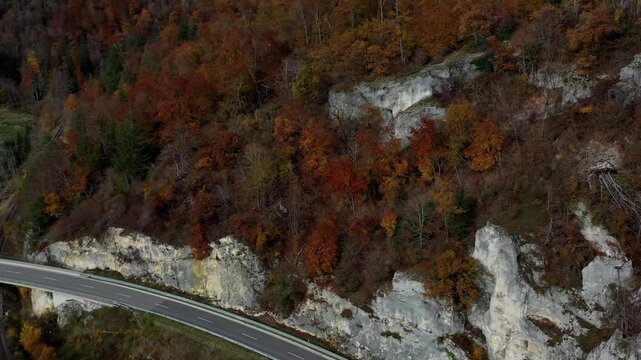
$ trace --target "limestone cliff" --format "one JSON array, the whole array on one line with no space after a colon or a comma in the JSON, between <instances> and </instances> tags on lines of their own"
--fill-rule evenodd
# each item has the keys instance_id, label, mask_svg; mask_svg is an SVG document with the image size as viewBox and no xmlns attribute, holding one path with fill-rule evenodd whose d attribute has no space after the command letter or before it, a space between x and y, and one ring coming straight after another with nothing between
<instances>
[{"instance_id":1,"label":"limestone cliff","mask_svg":"<svg viewBox=\"0 0 641 360\"><path fill-rule=\"evenodd\" d=\"M498 226L488 224L477 231L473 255L482 266L484 274L479 281L483 294L481 300L466 314L457 313L440 301L427 297L421 279L408 273L396 273L389 289L378 293L366 310L326 289L310 283L305 301L287 318L274 317L279 323L329 341L345 352L364 359L466 359L468 354L451 340L455 334L464 334L486 348L490 359L589 359L610 358L634 359L635 352L641 349L638 339L625 339L614 329L610 338L593 349L581 345L581 340L594 335L594 330L609 329L613 322L609 318L617 305L613 299L615 286L625 286L633 268L612 237L601 226L594 224L584 206L578 205L576 214L581 220L583 236L601 253L583 269L583 288L571 291L548 287L544 290L534 288L521 274L522 260L528 256L533 263L539 261L536 247L508 234ZM266 284L266 273L257 258L248 248L229 237L215 243L210 257L200 261L192 260L188 248L178 248L157 244L147 237L137 234L126 234L122 229L112 229L101 239L86 238L66 243L54 243L34 257L38 262L55 262L77 270L96 268L117 271L126 276L142 278L210 298L213 303L226 307L240 309L250 314L259 314L257 300ZM41 308L60 308L49 304L41 295L33 301ZM470 331L469 324L481 331L482 338Z\"/></svg>"},{"instance_id":2,"label":"limestone cliff","mask_svg":"<svg viewBox=\"0 0 641 360\"><path fill-rule=\"evenodd\" d=\"M53 243L33 258L37 262L44 263L49 262L61 264L65 267L81 271L95 269L115 271L129 278L138 278L155 282L187 292L209 298L215 303L223 307L249 311L258 309L257 299L266 285L266 274L259 260L247 247L231 237L226 237L211 245L213 249L209 257L202 260L194 260L188 247L177 248L154 243L149 237L134 233L128 234L121 229L111 228L101 239L91 238L84 238L74 241Z\"/></svg>"}]
</instances>

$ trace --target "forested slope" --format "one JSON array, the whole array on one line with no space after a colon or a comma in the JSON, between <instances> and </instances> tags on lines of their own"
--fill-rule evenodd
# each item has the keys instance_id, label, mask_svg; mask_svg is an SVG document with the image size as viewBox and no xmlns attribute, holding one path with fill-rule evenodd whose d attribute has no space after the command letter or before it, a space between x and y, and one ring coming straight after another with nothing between
<instances>
[{"instance_id":1,"label":"forested slope","mask_svg":"<svg viewBox=\"0 0 641 360\"><path fill-rule=\"evenodd\" d=\"M7 0L0 4L0 102L38 115L31 141L34 151L21 168L19 194L20 220L5 227L14 240L28 236L34 247L87 234L101 234L109 225L139 231L174 245L190 244L195 258L207 257L210 242L232 233L252 248L274 272L264 303L285 312L301 297L301 280L315 279L362 304L400 268L426 275L428 294L450 298L457 307L471 307L478 295L473 281L479 265L468 255L475 229L489 220L544 247L546 282L570 288L579 285L582 268L595 256L571 214L578 201L586 203L617 238L636 269L640 269L638 188L641 184L641 120L633 84L623 89L625 101L609 90L619 81L619 71L641 52L640 5L635 1L454 0L326 1L307 0L229 1L70 0L66 1ZM426 116L417 120L406 144L395 137L388 120L375 108L367 108L359 118L332 117L328 105L329 91L349 91L355 84L415 73L425 65L438 63L454 52L483 55L474 61L478 75L435 93L430 104L447 110L440 121ZM605 167L590 161L595 153L612 152L617 161ZM575 81L585 84L588 94L572 87Z\"/></svg>"}]
</instances>

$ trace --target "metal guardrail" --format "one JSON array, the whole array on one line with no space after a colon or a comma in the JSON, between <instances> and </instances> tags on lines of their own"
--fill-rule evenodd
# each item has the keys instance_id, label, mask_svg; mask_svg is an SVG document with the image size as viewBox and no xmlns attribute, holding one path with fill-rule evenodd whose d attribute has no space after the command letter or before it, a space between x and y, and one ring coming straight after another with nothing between
<instances>
[{"instance_id":1,"label":"metal guardrail","mask_svg":"<svg viewBox=\"0 0 641 360\"><path fill-rule=\"evenodd\" d=\"M189 306L206 311L252 328L258 331L269 334L289 343L306 349L328 359L335 360L348 360L345 357L305 340L299 338L285 332L237 314L178 295L124 281L97 275L84 273L56 267L13 260L2 256L2 260L18 263L22 266L30 266L44 268L48 270L105 282L177 301ZM133 308L169 319L214 335L223 339L272 359L278 359L251 346L219 334L215 332L164 314L147 309L130 306ZM64 293L69 293L68 289L63 289L53 286L46 288L38 285L19 283L0 275L0 282L5 282L20 286L30 287L48 291L56 291ZM107 305L119 305L111 299L105 299L76 289L72 295L94 299Z\"/></svg>"}]
</instances>

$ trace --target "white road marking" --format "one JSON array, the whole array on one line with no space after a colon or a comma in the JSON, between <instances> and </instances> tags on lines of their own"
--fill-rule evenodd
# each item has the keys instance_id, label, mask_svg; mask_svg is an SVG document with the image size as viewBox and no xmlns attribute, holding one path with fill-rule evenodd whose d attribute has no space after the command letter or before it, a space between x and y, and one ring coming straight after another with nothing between
<instances>
[{"instance_id":1,"label":"white road marking","mask_svg":"<svg viewBox=\"0 0 641 360\"><path fill-rule=\"evenodd\" d=\"M117 293L117 295L119 295L125 297L131 298L131 295L129 295L121 293Z\"/></svg>"},{"instance_id":2,"label":"white road marking","mask_svg":"<svg viewBox=\"0 0 641 360\"><path fill-rule=\"evenodd\" d=\"M212 321L201 317L196 317L199 319L206 322L211 323L212 323Z\"/></svg>"},{"instance_id":3,"label":"white road marking","mask_svg":"<svg viewBox=\"0 0 641 360\"><path fill-rule=\"evenodd\" d=\"M159 307L166 308L164 309L169 309L169 307L158 303L154 304Z\"/></svg>"},{"instance_id":4,"label":"white road marking","mask_svg":"<svg viewBox=\"0 0 641 360\"><path fill-rule=\"evenodd\" d=\"M304 358L300 356L290 352L287 353L297 358L304 360Z\"/></svg>"},{"instance_id":5,"label":"white road marking","mask_svg":"<svg viewBox=\"0 0 641 360\"><path fill-rule=\"evenodd\" d=\"M251 339L256 340L257 340L257 338L244 333L241 333L242 335Z\"/></svg>"},{"instance_id":6,"label":"white road marking","mask_svg":"<svg viewBox=\"0 0 641 360\"><path fill-rule=\"evenodd\" d=\"M21 274L20 272L11 270L6 270L6 272L14 274Z\"/></svg>"},{"instance_id":7,"label":"white road marking","mask_svg":"<svg viewBox=\"0 0 641 360\"><path fill-rule=\"evenodd\" d=\"M49 280L56 281L58 280L56 278L48 277L45 276L45 277L42 278Z\"/></svg>"},{"instance_id":8,"label":"white road marking","mask_svg":"<svg viewBox=\"0 0 641 360\"><path fill-rule=\"evenodd\" d=\"M80 286L91 289L94 289L94 287L89 285L84 284L80 284Z\"/></svg>"}]
</instances>

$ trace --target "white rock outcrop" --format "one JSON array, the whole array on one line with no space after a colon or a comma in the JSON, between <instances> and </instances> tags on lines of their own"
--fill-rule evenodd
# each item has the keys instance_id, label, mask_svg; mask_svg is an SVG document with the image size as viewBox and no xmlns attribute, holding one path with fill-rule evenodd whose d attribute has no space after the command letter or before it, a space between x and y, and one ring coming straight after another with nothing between
<instances>
[{"instance_id":1,"label":"white rock outcrop","mask_svg":"<svg viewBox=\"0 0 641 360\"><path fill-rule=\"evenodd\" d=\"M613 303L613 287L625 285L632 277L632 263L625 255L619 245L617 239L611 236L604 227L593 223L591 217L584 204L579 203L575 210L575 214L581 221L581 232L585 239L589 241L597 251L601 253L582 270L583 285L582 294L585 301L589 304L597 304L604 308L612 307Z\"/></svg>"},{"instance_id":2,"label":"white rock outcrop","mask_svg":"<svg viewBox=\"0 0 641 360\"><path fill-rule=\"evenodd\" d=\"M625 339L621 331L616 330L614 334L610 338L610 339L602 343L589 353L586 360L637 360L641 359L641 335L637 335L627 339Z\"/></svg>"},{"instance_id":3,"label":"white rock outcrop","mask_svg":"<svg viewBox=\"0 0 641 360\"><path fill-rule=\"evenodd\" d=\"M58 325L62 328L73 319L79 317L85 312L96 309L105 305L88 299L57 292L50 292L37 289L31 289L31 296L32 311L37 316L42 316L49 313L56 313Z\"/></svg>"},{"instance_id":4,"label":"white rock outcrop","mask_svg":"<svg viewBox=\"0 0 641 360\"><path fill-rule=\"evenodd\" d=\"M280 321L284 324L339 345L345 351L359 358L368 359L451 359L450 353L458 359L467 359L465 353L450 341L441 337L464 331L462 318L454 314L449 307L427 297L422 283L413 279L407 274L398 272L394 277L391 290L378 294L371 304L371 314L328 290L319 288L313 284L309 286L307 300L297 308L291 316Z\"/></svg>"},{"instance_id":5,"label":"white rock outcrop","mask_svg":"<svg viewBox=\"0 0 641 360\"><path fill-rule=\"evenodd\" d=\"M641 54L637 54L631 63L621 69L619 75L619 80L609 91L609 96L619 102L625 104L629 103L641 96Z\"/></svg>"},{"instance_id":6,"label":"white rock outcrop","mask_svg":"<svg viewBox=\"0 0 641 360\"><path fill-rule=\"evenodd\" d=\"M37 316L41 316L45 314L53 311L55 307L54 308L53 302L52 293L47 291L36 289L31 289L31 299L32 309L33 313Z\"/></svg>"},{"instance_id":7,"label":"white rock outcrop","mask_svg":"<svg viewBox=\"0 0 641 360\"><path fill-rule=\"evenodd\" d=\"M616 242L603 228L594 224L584 206L578 205L576 215L582 220L581 233L601 253L583 271L583 288L574 290L565 290L553 287L535 290L521 274L522 260L538 268L545 265L535 244L519 245L519 239L511 236L499 227L489 224L477 231L473 256L481 264L484 274L478 282L482 295L480 301L465 315L470 324L482 331L489 359L578 359L621 358L630 359L640 349L639 342L621 340L617 333L594 349L578 346L582 337L591 336L593 330L612 325L611 312L616 306L612 301L611 287L626 283L633 269ZM462 314L458 314L449 306L426 296L422 280L398 271L394 277L390 288L379 292L365 310L325 288L309 283L306 299L286 318L274 316L277 322L328 341L358 359L466 359L469 355L451 340L454 334L465 334L475 342L483 344L483 340L468 332ZM188 247L178 248L154 243L147 237L137 234L127 234L121 229L112 229L101 239L86 238L66 243L53 243L34 257L39 262L55 262L77 270L98 268L117 271L126 276L144 278L209 298L222 306L240 309L251 314L257 314L257 298L267 284L265 272L257 258L247 247L228 237L213 245L212 256L200 261L192 260ZM56 308L41 294L36 293L34 301L44 309ZM618 350L625 343L626 350Z\"/></svg>"},{"instance_id":8,"label":"white rock outcrop","mask_svg":"<svg viewBox=\"0 0 641 360\"><path fill-rule=\"evenodd\" d=\"M406 142L413 127L417 126L422 116L441 118L445 115L445 110L429 100L432 96L452 88L456 82L474 78L478 72L473 62L484 54L475 54L467 55L458 53L449 57L441 63L428 65L416 73L399 78L378 80L374 82L366 82L359 84L347 91L330 91L329 98L329 108L330 116L351 119L361 117L367 107L378 109L385 120L393 127L395 137Z\"/></svg>"},{"instance_id":9,"label":"white rock outcrop","mask_svg":"<svg viewBox=\"0 0 641 360\"><path fill-rule=\"evenodd\" d=\"M484 279L483 287L489 294L489 302L486 306L481 302L476 307L469 318L472 324L480 328L486 337L489 359L547 359L560 352L572 356L580 355L582 351L573 345L570 339L554 347L547 344L550 337L535 325L531 319L545 321L562 330L570 331L578 327L575 319L563 310L563 306L566 299L548 294L540 295L524 282L518 271L517 248L514 239L497 226L489 224L477 232L473 255L485 269L490 277Z\"/></svg>"},{"instance_id":10,"label":"white rock outcrop","mask_svg":"<svg viewBox=\"0 0 641 360\"><path fill-rule=\"evenodd\" d=\"M537 87L550 90L561 89L562 95L561 106L573 105L584 99L590 97L592 93L593 82L586 77L578 74L576 66L569 66L562 64L551 64L536 72L529 80Z\"/></svg>"},{"instance_id":11,"label":"white rock outcrop","mask_svg":"<svg viewBox=\"0 0 641 360\"><path fill-rule=\"evenodd\" d=\"M154 243L150 238L140 234L128 233L121 229L110 228L102 239L86 238L68 242L58 242L50 245L41 252L35 255L34 260L41 263L52 262L80 271L98 269L115 271L126 277L149 280L190 293L210 298L219 306L247 311L256 310L258 297L263 291L267 281L266 273L259 259L244 245L231 237L220 239L218 243L212 245L211 255L202 260L194 260L188 246L177 248L167 245Z\"/></svg>"}]
</instances>

